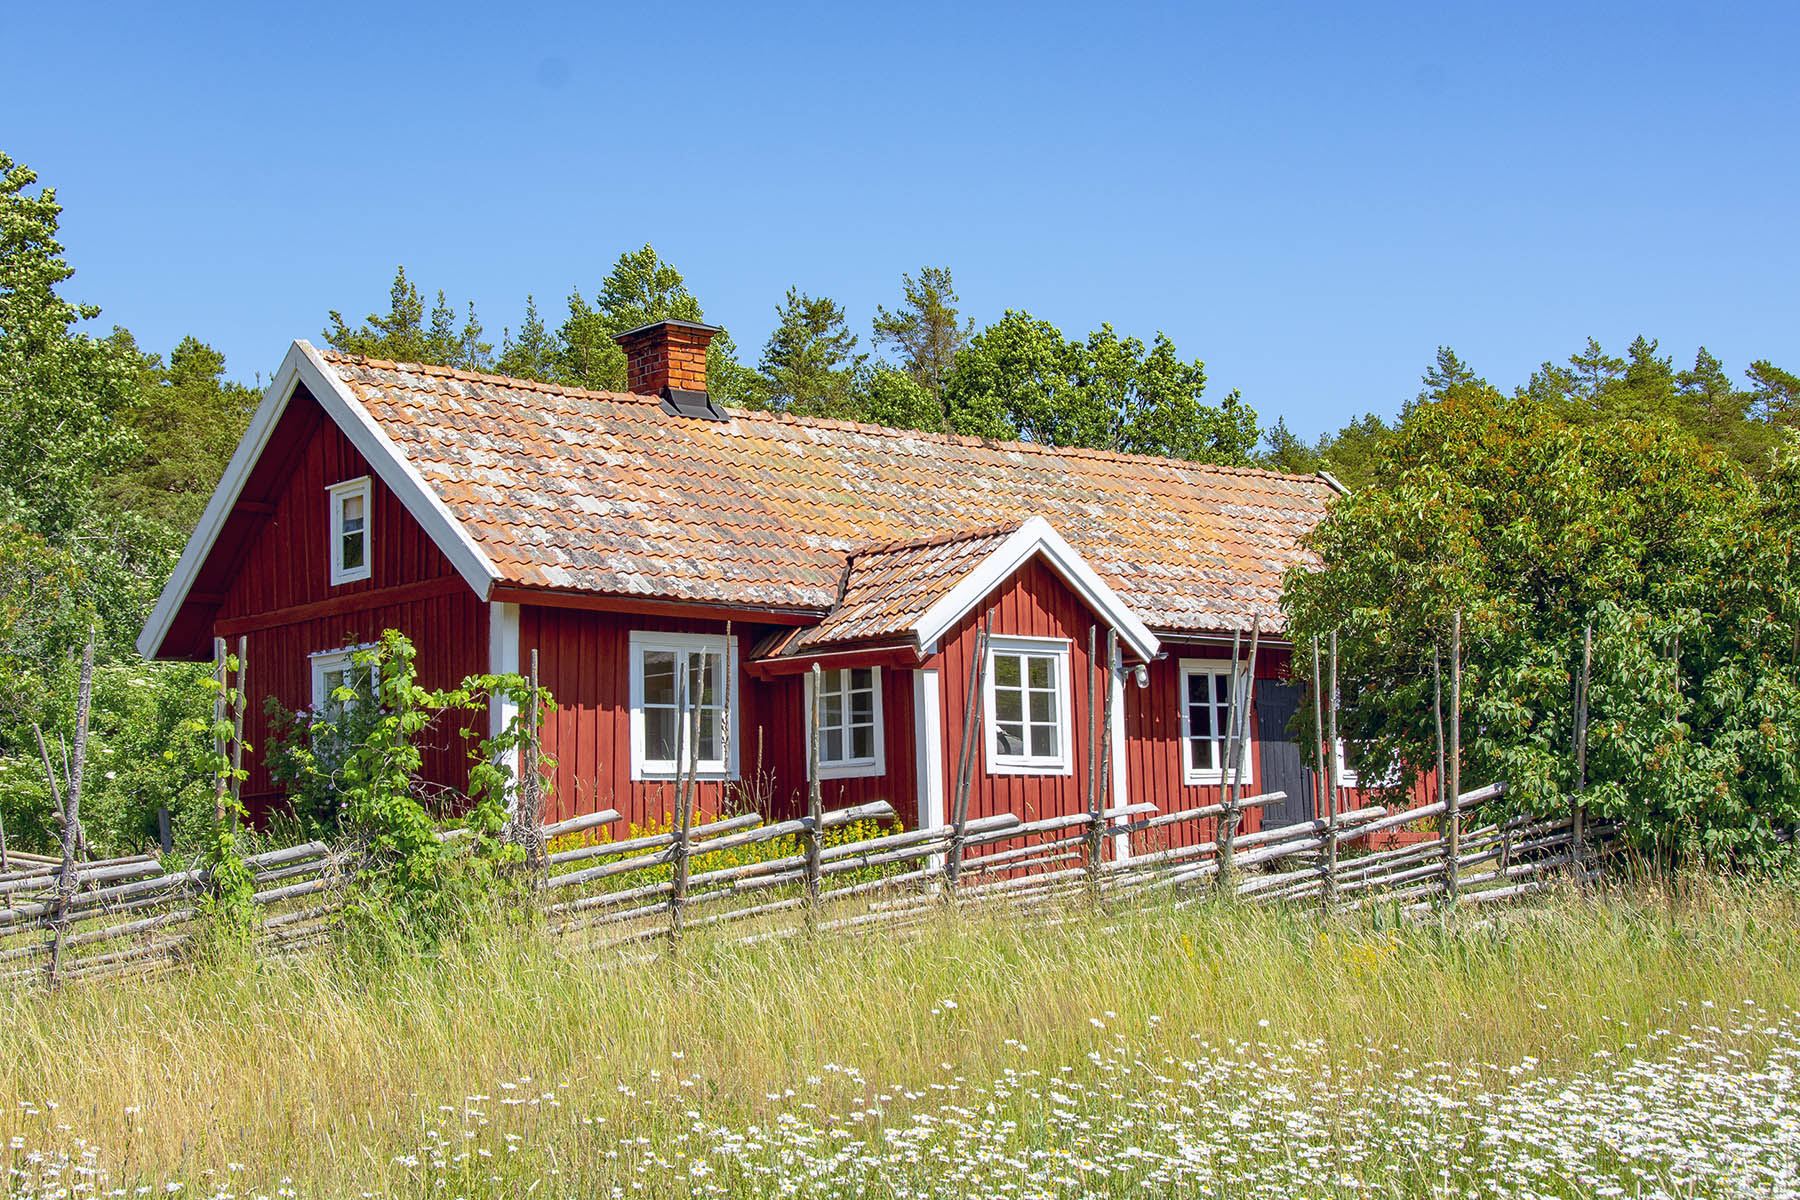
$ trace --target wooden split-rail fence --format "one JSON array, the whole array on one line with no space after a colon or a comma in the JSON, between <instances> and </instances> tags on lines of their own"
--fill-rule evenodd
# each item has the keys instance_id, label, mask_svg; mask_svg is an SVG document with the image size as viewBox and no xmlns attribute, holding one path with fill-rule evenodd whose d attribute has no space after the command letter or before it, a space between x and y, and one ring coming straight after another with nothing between
<instances>
[{"instance_id":1,"label":"wooden split-rail fence","mask_svg":"<svg viewBox=\"0 0 1800 1200\"><path fill-rule=\"evenodd\" d=\"M1194 836L1230 828L1232 816L1286 799L1278 792L1163 815L1144 804L1030 821L1008 814L848 840L873 822L892 822L894 813L884 802L775 822L749 812L660 833L604 841L620 814L609 810L542 827L536 845L549 848L528 869L548 933L568 946L591 949L679 939L685 931L741 926L745 940L910 924L946 906L1002 906L1025 917L1058 909L1045 901L1116 906L1172 895L1178 904L1226 890L1251 903L1282 903L1345 911L1382 903L1417 916L1450 904L1481 905L1520 897L1569 879L1591 879L1615 845L1610 827L1559 817L1514 816L1462 830L1453 858L1448 837L1369 850L1385 834L1447 817L1444 802L1399 811L1373 806L1245 834L1174 844L1178 825ZM80 863L66 879L60 861L16 854L0 878L0 984L16 987L138 972L189 960L202 943L210 881L204 869L168 870L148 854ZM272 956L327 946L348 891L346 855L318 841L252 855L257 950ZM1461 796L1458 814L1471 814L1501 794L1497 785Z\"/></svg>"}]
</instances>

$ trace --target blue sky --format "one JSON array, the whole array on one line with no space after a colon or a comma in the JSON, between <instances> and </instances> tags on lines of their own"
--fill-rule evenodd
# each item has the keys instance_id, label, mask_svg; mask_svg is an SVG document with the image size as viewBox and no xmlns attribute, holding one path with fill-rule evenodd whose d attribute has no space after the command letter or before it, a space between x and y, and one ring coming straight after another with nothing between
<instances>
[{"instance_id":1,"label":"blue sky","mask_svg":"<svg viewBox=\"0 0 1800 1200\"><path fill-rule=\"evenodd\" d=\"M622 249L653 243L753 362L788 285L841 300L864 339L876 303L894 303L902 271L946 264L978 323L1021 307L1079 336L1104 321L1146 339L1160 328L1207 367L1216 396L1237 387L1262 416L1313 434L1366 410L1392 414L1442 343L1506 386L1594 335L1617 353L1641 330L1684 361L1703 343L1736 371L1760 356L1800 368L1796 304L1800 7L1789 5L1127 5L574 5L531 8L446 2L427 6L10 5L0 24L9 52L0 148L33 166L62 198L75 295L161 350L190 331L226 351L233 376L267 375L293 337L317 338L331 307L357 318L380 306L397 262L425 287L475 302L491 333L517 323L528 291L555 317L572 286L591 292Z\"/></svg>"}]
</instances>

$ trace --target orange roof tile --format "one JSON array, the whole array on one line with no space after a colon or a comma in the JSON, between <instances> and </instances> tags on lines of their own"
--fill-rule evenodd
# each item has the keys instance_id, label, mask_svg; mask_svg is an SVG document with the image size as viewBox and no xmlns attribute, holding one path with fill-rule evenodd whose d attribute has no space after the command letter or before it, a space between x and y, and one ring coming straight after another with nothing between
<instances>
[{"instance_id":1,"label":"orange roof tile","mask_svg":"<svg viewBox=\"0 0 1800 1200\"><path fill-rule=\"evenodd\" d=\"M1290 566L1314 561L1299 541L1321 518L1332 491L1318 478L1100 451L1001 442L735 409L724 423L667 415L657 399L325 353L321 356L507 579L515 585L725 605L831 612L831 641L871 636L848 630L874 628L938 584L985 532L1042 514L1152 629L1169 632L1230 631L1261 615L1266 628L1280 629L1280 576ZM885 552L871 543L912 543Z\"/></svg>"}]
</instances>

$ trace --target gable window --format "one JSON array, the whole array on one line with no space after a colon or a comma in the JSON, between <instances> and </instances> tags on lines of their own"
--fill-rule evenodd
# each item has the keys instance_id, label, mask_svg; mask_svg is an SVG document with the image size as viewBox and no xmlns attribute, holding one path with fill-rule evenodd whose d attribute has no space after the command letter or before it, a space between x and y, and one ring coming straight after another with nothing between
<instances>
[{"instance_id":1,"label":"gable window","mask_svg":"<svg viewBox=\"0 0 1800 1200\"><path fill-rule=\"evenodd\" d=\"M1069 774L1071 769L1068 692L1069 669L1069 643L1062 639L994 637L989 645L985 702L988 770L992 773L1031 774Z\"/></svg>"},{"instance_id":2,"label":"gable window","mask_svg":"<svg viewBox=\"0 0 1800 1200\"><path fill-rule=\"evenodd\" d=\"M736 767L735 730L727 729L725 716L730 699L729 688L736 671L736 639L711 635L635 632L630 635L632 770L634 779L674 779L686 771L691 761L699 778L729 778ZM698 708L697 735L684 720L683 703L689 711Z\"/></svg>"},{"instance_id":3,"label":"gable window","mask_svg":"<svg viewBox=\"0 0 1800 1200\"><path fill-rule=\"evenodd\" d=\"M373 646L360 644L310 655L312 683L312 714L327 721L336 721L346 710L374 703L379 685L379 667L372 655ZM367 661L358 661L358 654L365 654Z\"/></svg>"},{"instance_id":4,"label":"gable window","mask_svg":"<svg viewBox=\"0 0 1800 1200\"><path fill-rule=\"evenodd\" d=\"M371 481L367 476L333 485L328 489L330 508L330 584L336 585L370 578L371 552L369 522L371 510Z\"/></svg>"},{"instance_id":5,"label":"gable window","mask_svg":"<svg viewBox=\"0 0 1800 1200\"><path fill-rule=\"evenodd\" d=\"M884 774L883 718L879 667L854 667L822 671L819 677L819 777L836 778ZM806 675L806 703L811 714L813 675Z\"/></svg>"},{"instance_id":6,"label":"gable window","mask_svg":"<svg viewBox=\"0 0 1800 1200\"><path fill-rule=\"evenodd\" d=\"M1238 764L1242 782L1250 783L1249 722L1243 707L1248 695L1248 669L1239 668L1240 686L1234 687L1230 663L1213 660L1185 660L1180 667L1180 684L1184 782L1188 784L1222 784L1228 782L1225 768L1234 719L1244 720Z\"/></svg>"}]
</instances>

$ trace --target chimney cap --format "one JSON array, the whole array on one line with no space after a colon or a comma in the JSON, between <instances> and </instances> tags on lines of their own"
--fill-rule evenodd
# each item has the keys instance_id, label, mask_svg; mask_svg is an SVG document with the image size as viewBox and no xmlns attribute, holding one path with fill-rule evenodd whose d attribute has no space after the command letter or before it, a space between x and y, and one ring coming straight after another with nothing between
<instances>
[{"instance_id":1,"label":"chimney cap","mask_svg":"<svg viewBox=\"0 0 1800 1200\"><path fill-rule=\"evenodd\" d=\"M619 341L637 334L666 326L687 329L715 334L722 332L724 327L697 322L668 318L651 322L614 335L614 340Z\"/></svg>"}]
</instances>

